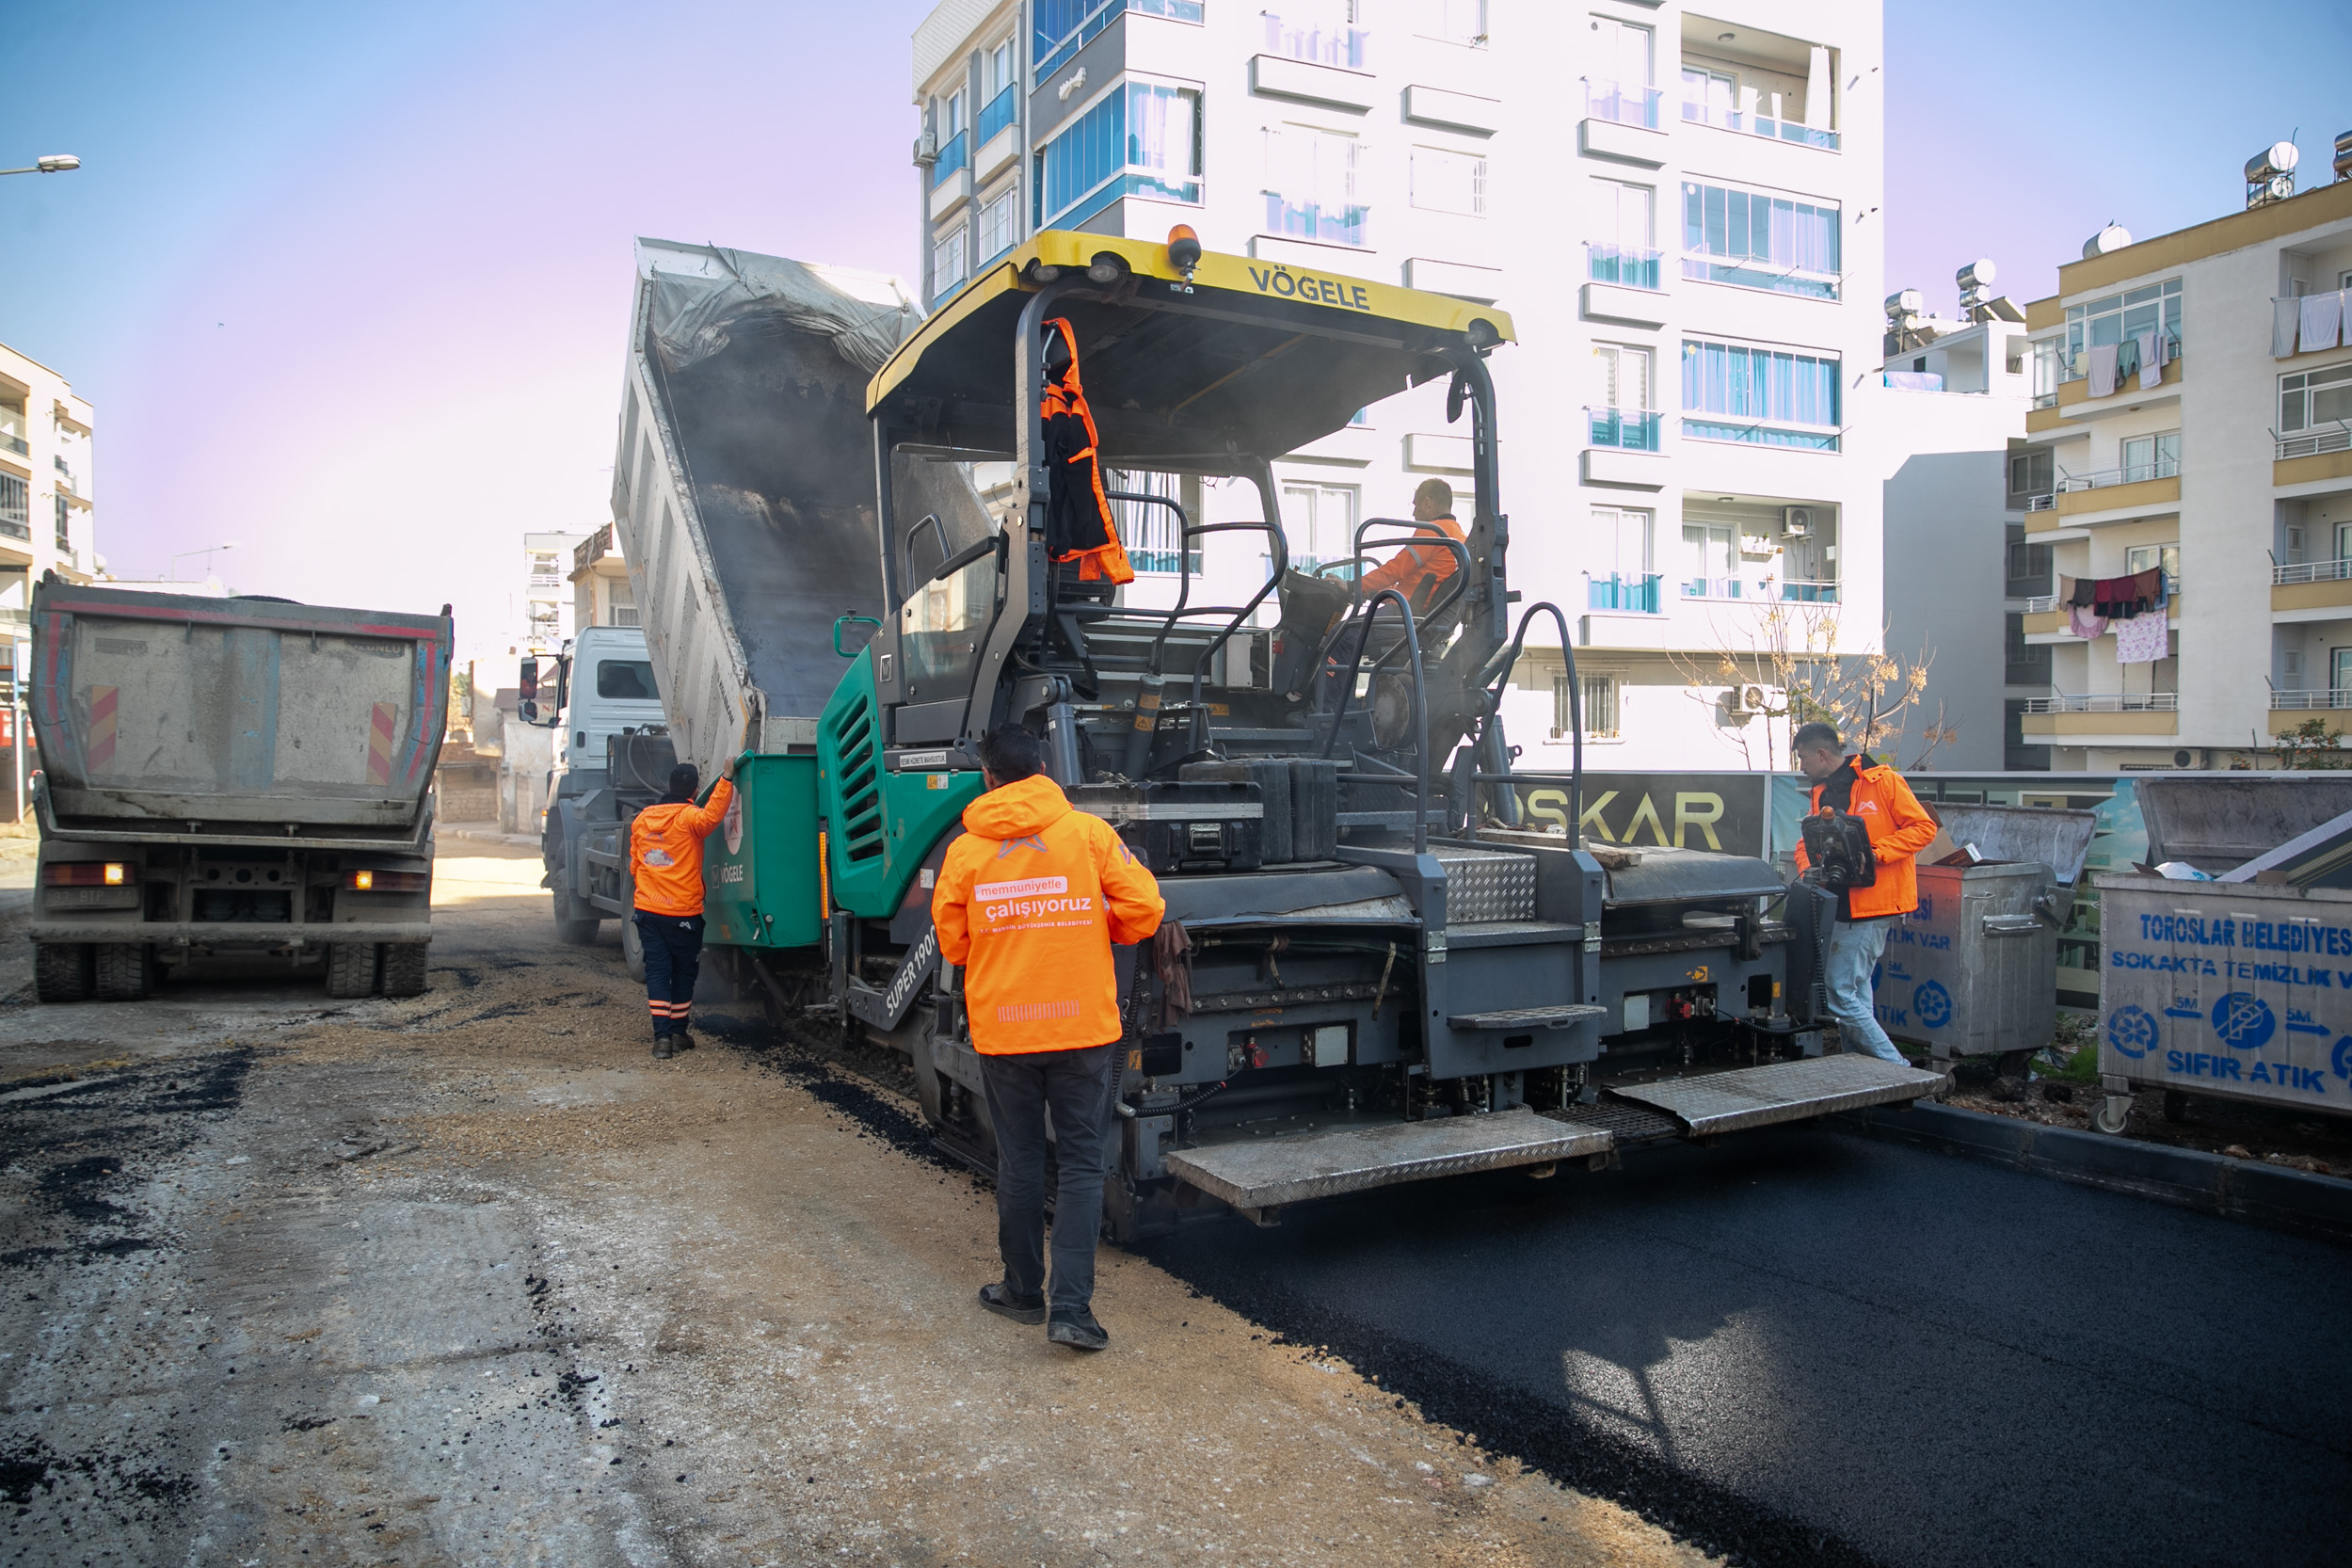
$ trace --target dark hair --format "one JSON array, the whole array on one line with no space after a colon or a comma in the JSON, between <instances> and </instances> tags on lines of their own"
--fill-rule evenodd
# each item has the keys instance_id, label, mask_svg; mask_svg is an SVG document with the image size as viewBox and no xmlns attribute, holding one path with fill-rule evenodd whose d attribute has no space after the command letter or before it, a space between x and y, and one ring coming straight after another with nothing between
<instances>
[{"instance_id":1,"label":"dark hair","mask_svg":"<svg viewBox=\"0 0 2352 1568\"><path fill-rule=\"evenodd\" d=\"M1449 483L1443 478L1432 477L1422 480L1415 493L1415 499L1432 504L1442 513L1450 515L1453 507L1454 492Z\"/></svg>"},{"instance_id":2,"label":"dark hair","mask_svg":"<svg viewBox=\"0 0 2352 1568\"><path fill-rule=\"evenodd\" d=\"M681 762L675 765L670 771L668 781L667 799L691 801L698 791L699 779L698 770L694 764Z\"/></svg>"},{"instance_id":3,"label":"dark hair","mask_svg":"<svg viewBox=\"0 0 2352 1568\"><path fill-rule=\"evenodd\" d=\"M1799 728L1792 739L1791 747L1793 751L1817 745L1826 746L1833 750L1841 749L1840 738L1834 727L1827 723L1816 721L1807 723Z\"/></svg>"},{"instance_id":4,"label":"dark hair","mask_svg":"<svg viewBox=\"0 0 2352 1568\"><path fill-rule=\"evenodd\" d=\"M1030 777L1044 770L1044 744L1037 737L1017 725L1009 725L984 735L979 745L980 757L984 766L1000 786Z\"/></svg>"}]
</instances>

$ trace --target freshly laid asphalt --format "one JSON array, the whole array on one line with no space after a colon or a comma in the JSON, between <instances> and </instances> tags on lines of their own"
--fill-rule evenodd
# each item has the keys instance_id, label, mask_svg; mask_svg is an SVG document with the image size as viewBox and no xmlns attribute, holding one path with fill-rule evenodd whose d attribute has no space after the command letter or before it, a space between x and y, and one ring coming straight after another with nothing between
<instances>
[{"instance_id":1,"label":"freshly laid asphalt","mask_svg":"<svg viewBox=\"0 0 2352 1568\"><path fill-rule=\"evenodd\" d=\"M2352 1250L1923 1150L1805 1128L1633 1153L1620 1172L1503 1175L1397 1188L1286 1212L1276 1229L1218 1222L1143 1249L1203 1292L1302 1343L1326 1346L1435 1416L1577 1487L1616 1497L1700 1544L1744 1561L2089 1568L2095 1564L2344 1563L2352 1471L2352 1359L2344 1340Z\"/></svg>"}]
</instances>

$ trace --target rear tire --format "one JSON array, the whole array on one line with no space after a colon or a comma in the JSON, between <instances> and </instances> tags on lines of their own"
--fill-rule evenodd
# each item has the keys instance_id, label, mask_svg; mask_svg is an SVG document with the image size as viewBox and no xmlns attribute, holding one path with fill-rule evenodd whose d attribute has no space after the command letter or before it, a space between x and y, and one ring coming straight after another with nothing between
<instances>
[{"instance_id":1,"label":"rear tire","mask_svg":"<svg viewBox=\"0 0 2352 1568\"><path fill-rule=\"evenodd\" d=\"M392 943L383 948L382 984L386 997L411 997L423 994L428 989L427 968L428 943Z\"/></svg>"},{"instance_id":2,"label":"rear tire","mask_svg":"<svg viewBox=\"0 0 2352 1568\"><path fill-rule=\"evenodd\" d=\"M640 983L645 980L646 968L642 932L632 917L623 917L619 920L620 944L626 970L632 980Z\"/></svg>"},{"instance_id":3,"label":"rear tire","mask_svg":"<svg viewBox=\"0 0 2352 1568\"><path fill-rule=\"evenodd\" d=\"M93 945L75 943L36 943L35 989L37 999L45 1003L74 1002L89 999L93 988Z\"/></svg>"},{"instance_id":4,"label":"rear tire","mask_svg":"<svg viewBox=\"0 0 2352 1568\"><path fill-rule=\"evenodd\" d=\"M101 1000L124 1001L145 1000L152 990L152 967L149 949L145 944L128 943L96 944L94 962L96 998Z\"/></svg>"},{"instance_id":5,"label":"rear tire","mask_svg":"<svg viewBox=\"0 0 2352 1568\"><path fill-rule=\"evenodd\" d=\"M376 990L377 968L377 944L340 942L330 944L328 962L326 990L329 998L345 999L366 998Z\"/></svg>"},{"instance_id":6,"label":"rear tire","mask_svg":"<svg viewBox=\"0 0 2352 1568\"><path fill-rule=\"evenodd\" d=\"M593 909L560 888L553 892L553 910L556 934L559 942L574 946L591 946L597 942L600 920Z\"/></svg>"}]
</instances>

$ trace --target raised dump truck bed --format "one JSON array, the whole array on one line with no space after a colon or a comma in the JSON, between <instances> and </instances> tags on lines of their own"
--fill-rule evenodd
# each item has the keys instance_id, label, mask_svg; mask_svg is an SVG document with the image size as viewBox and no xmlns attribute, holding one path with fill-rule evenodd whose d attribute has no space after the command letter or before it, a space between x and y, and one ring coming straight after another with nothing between
<instances>
[{"instance_id":1,"label":"raised dump truck bed","mask_svg":"<svg viewBox=\"0 0 2352 1568\"><path fill-rule=\"evenodd\" d=\"M36 910L37 991L45 1001L144 996L158 970L206 956L257 953L326 966L331 994L421 991L430 931L431 783L445 725L453 629L449 618L241 598L216 599L79 586L47 578L34 591L32 721L43 765L36 804L41 841Z\"/></svg>"}]
</instances>

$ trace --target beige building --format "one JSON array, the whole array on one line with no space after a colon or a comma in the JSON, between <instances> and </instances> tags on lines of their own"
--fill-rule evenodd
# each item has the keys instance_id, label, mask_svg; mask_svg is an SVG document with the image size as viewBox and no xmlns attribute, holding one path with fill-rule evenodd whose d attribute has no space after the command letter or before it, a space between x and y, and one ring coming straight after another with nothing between
<instances>
[{"instance_id":1,"label":"beige building","mask_svg":"<svg viewBox=\"0 0 2352 1568\"><path fill-rule=\"evenodd\" d=\"M2050 694L2024 703L2022 740L2049 744L2058 771L2272 765L2271 739L2315 716L2337 728L2352 707L2352 336L2344 331L2352 291L2352 165L2342 157L2336 182L2293 196L2291 179L2264 178L2247 211L2141 242L2110 226L2060 271L2060 294L2027 307L2035 373L2025 444L2011 462L2026 485L2024 539L2049 549L2056 582L2024 606L2024 644L2050 649ZM2069 580L2115 578L2153 568L2168 572L2171 588L2161 648L2120 619L2096 637L2075 635L2064 600Z\"/></svg>"},{"instance_id":2,"label":"beige building","mask_svg":"<svg viewBox=\"0 0 2352 1568\"><path fill-rule=\"evenodd\" d=\"M92 409L56 371L0 344L0 610L24 611L29 605L29 584L52 568L72 580L88 581L96 575L92 464Z\"/></svg>"},{"instance_id":3,"label":"beige building","mask_svg":"<svg viewBox=\"0 0 2352 1568\"><path fill-rule=\"evenodd\" d=\"M606 524L581 539L574 548L569 580L573 589L572 614L574 631L593 626L637 627L641 625L622 547L614 525Z\"/></svg>"}]
</instances>

